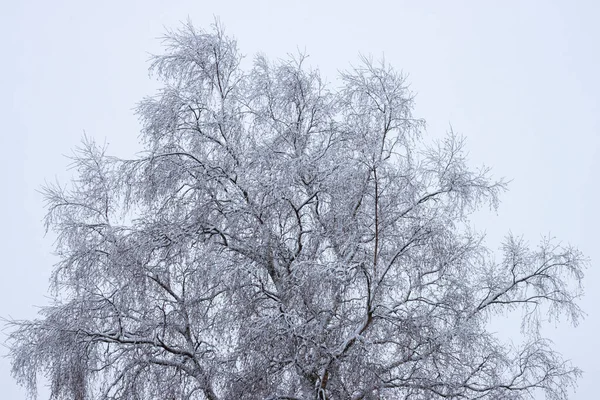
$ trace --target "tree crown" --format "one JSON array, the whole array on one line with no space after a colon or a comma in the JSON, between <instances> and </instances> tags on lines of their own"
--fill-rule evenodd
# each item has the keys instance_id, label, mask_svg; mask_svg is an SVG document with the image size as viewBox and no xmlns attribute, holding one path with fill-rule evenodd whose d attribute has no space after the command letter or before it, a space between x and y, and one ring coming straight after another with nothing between
<instances>
[{"instance_id":1,"label":"tree crown","mask_svg":"<svg viewBox=\"0 0 600 400\"><path fill-rule=\"evenodd\" d=\"M549 399L565 399L579 372L554 351L539 329L544 315L563 316L576 324L583 313L576 304L586 260L577 249L546 238L533 250L521 239L508 235L501 248L502 256L496 261L478 233L468 229L468 216L481 206L496 207L506 182L493 180L487 168L473 169L467 164L463 139L451 131L443 140L427 143L423 136L424 121L412 116L413 98L404 76L386 64L362 58L360 65L340 74L340 87L326 86L317 70L307 68L304 56L274 62L257 55L250 70L243 70L237 44L217 23L211 31L197 30L189 23L165 36L165 53L152 59L151 69L163 83L163 89L139 104L144 152L132 160L110 157L91 140L85 140L73 159L78 174L70 186L51 185L45 188L48 210L46 226L56 232L59 261L51 278L56 299L35 321L11 321L10 352L15 377L35 395L37 372L46 374L56 399L326 399L445 398L526 399L541 388ZM508 347L486 329L491 316L523 309L523 345Z\"/></svg>"}]
</instances>

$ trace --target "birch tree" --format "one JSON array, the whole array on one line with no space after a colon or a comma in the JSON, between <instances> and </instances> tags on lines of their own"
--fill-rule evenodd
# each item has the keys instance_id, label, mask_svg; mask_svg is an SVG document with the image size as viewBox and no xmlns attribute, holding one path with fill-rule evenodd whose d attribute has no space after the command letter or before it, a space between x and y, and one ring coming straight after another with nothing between
<instances>
[{"instance_id":1,"label":"birch tree","mask_svg":"<svg viewBox=\"0 0 600 400\"><path fill-rule=\"evenodd\" d=\"M566 399L580 372L555 351L539 330L543 320L560 318L576 325L583 314L577 304L586 260L578 250L548 237L535 247L509 234L496 252L487 248L480 233L470 229L469 216L482 207L496 208L506 183L492 178L489 169L469 166L462 138L451 131L440 141L426 139L423 121L413 116L413 98L404 76L386 64L365 58L341 74L337 86L326 84L317 70L309 67L304 55L274 62L259 54L244 64L236 43L218 23L206 32L189 24L166 34L163 54L153 57L151 69L163 87L138 105L143 151L132 160L112 157L91 139L85 139L73 158L75 177L69 184L45 186L47 228L56 234L57 262L51 280L53 300L34 321L11 320L8 344L14 377L35 397L38 375L48 378L53 399L188 399L290 399L530 399L537 392L552 400ZM522 336L516 345L505 344L488 329L492 318L505 314L522 320Z\"/></svg>"}]
</instances>

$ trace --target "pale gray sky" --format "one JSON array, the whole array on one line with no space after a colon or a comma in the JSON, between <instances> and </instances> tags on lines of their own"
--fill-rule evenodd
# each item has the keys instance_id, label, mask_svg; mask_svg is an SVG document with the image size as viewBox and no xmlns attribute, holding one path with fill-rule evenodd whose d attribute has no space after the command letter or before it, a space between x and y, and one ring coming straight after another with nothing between
<instances>
[{"instance_id":1,"label":"pale gray sky","mask_svg":"<svg viewBox=\"0 0 600 400\"><path fill-rule=\"evenodd\" d=\"M52 263L52 237L43 237L43 202L36 190L45 180L68 179L66 154L77 145L83 133L110 143L109 152L120 155L136 152L139 127L131 108L144 96L151 94L157 85L146 75L148 52L160 52L159 37L166 27L175 27L189 16L196 25L206 27L218 15L231 34L237 37L242 52L250 56L259 50L274 58L305 48L312 63L334 82L336 70L346 68L360 53L384 56L388 62L409 74L413 90L418 93L416 114L427 119L430 135L442 134L450 126L467 137L472 163L492 166L496 175L514 179L497 215L489 214L475 218L476 227L488 232L488 244L494 248L509 230L536 243L542 234L552 234L581 248L593 261L586 278L586 296L581 303L589 315L578 328L550 326L544 331L555 341L556 347L586 372L573 399L597 399L597 378L600 374L597 333L600 329L600 287L598 231L600 227L598 175L600 168L600 26L600 3L593 1L349 1L189 1L41 1L3 1L0 17L0 88L0 119L2 123L0 134L0 185L0 219L3 223L0 233L0 316L33 318L36 305L43 305ZM0 398L18 400L26 398L10 377L8 360L0 359Z\"/></svg>"}]
</instances>

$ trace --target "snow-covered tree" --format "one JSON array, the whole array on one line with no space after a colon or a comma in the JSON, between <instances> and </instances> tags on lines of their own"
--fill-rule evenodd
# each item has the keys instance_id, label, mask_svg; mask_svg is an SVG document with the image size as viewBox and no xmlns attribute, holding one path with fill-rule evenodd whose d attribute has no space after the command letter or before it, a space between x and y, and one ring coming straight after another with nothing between
<instances>
[{"instance_id":1,"label":"snow-covered tree","mask_svg":"<svg viewBox=\"0 0 600 400\"><path fill-rule=\"evenodd\" d=\"M144 151L134 159L115 159L87 138L74 157L76 177L71 184L46 186L47 228L56 233L58 261L52 276L54 302L41 310L39 320L10 322L9 350L15 378L34 395L38 373L48 378L54 399L460 399L525 399L542 390L548 399L565 399L580 372L557 354L539 331L544 319L562 317L576 324L583 313L576 303L586 261L579 251L549 238L533 249L520 239L508 235L496 255L484 245L482 235L471 230L468 217L481 206L495 208L506 183L493 180L487 168L472 169L465 160L464 140L451 132L440 141L423 139L423 121L412 116L413 98L403 76L387 65L362 58L360 65L341 73L337 87L325 84L317 70L307 67L304 55L273 63L260 54L246 71L235 42L217 24L208 32L187 25L165 36L165 54L154 57L151 69L163 83L161 91L139 104ZM509 346L488 330L491 318L508 313L522 319L522 344Z\"/></svg>"}]
</instances>

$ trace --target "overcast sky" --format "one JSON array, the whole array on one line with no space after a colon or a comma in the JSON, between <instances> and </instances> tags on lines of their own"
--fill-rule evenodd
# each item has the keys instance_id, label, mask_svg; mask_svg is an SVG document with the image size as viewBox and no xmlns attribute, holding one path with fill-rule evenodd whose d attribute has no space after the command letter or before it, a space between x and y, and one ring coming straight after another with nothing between
<instances>
[{"instance_id":1,"label":"overcast sky","mask_svg":"<svg viewBox=\"0 0 600 400\"><path fill-rule=\"evenodd\" d=\"M496 174L513 180L497 214L482 214L473 220L476 227L488 233L488 245L496 249L503 235L510 231L536 243L542 234L551 234L580 248L593 261L586 277L586 295L581 304L589 316L578 328L549 325L544 332L554 340L558 349L586 372L573 399L597 399L598 349L600 290L599 200L600 146L600 2L591 1L324 1L157 1L34 1L3 1L0 13L0 124L0 220L3 224L0 233L0 317L34 318L37 306L47 303L48 278L53 264L51 235L44 237L42 197L35 191L47 180L68 180L67 155L85 134L109 143L109 153L128 156L140 149L138 142L139 125L131 110L142 97L152 94L157 84L147 76L148 52L160 52L159 36L189 17L199 27L207 27L217 15L248 57L259 51L275 59L305 48L312 63L334 84L337 70L346 68L361 53L385 58L391 64L409 74L412 88L417 94L416 115L427 119L429 135L441 135L451 126L466 137L472 163L490 165ZM10 400L25 399L25 394L11 379L8 360L0 359L0 398Z\"/></svg>"}]
</instances>

